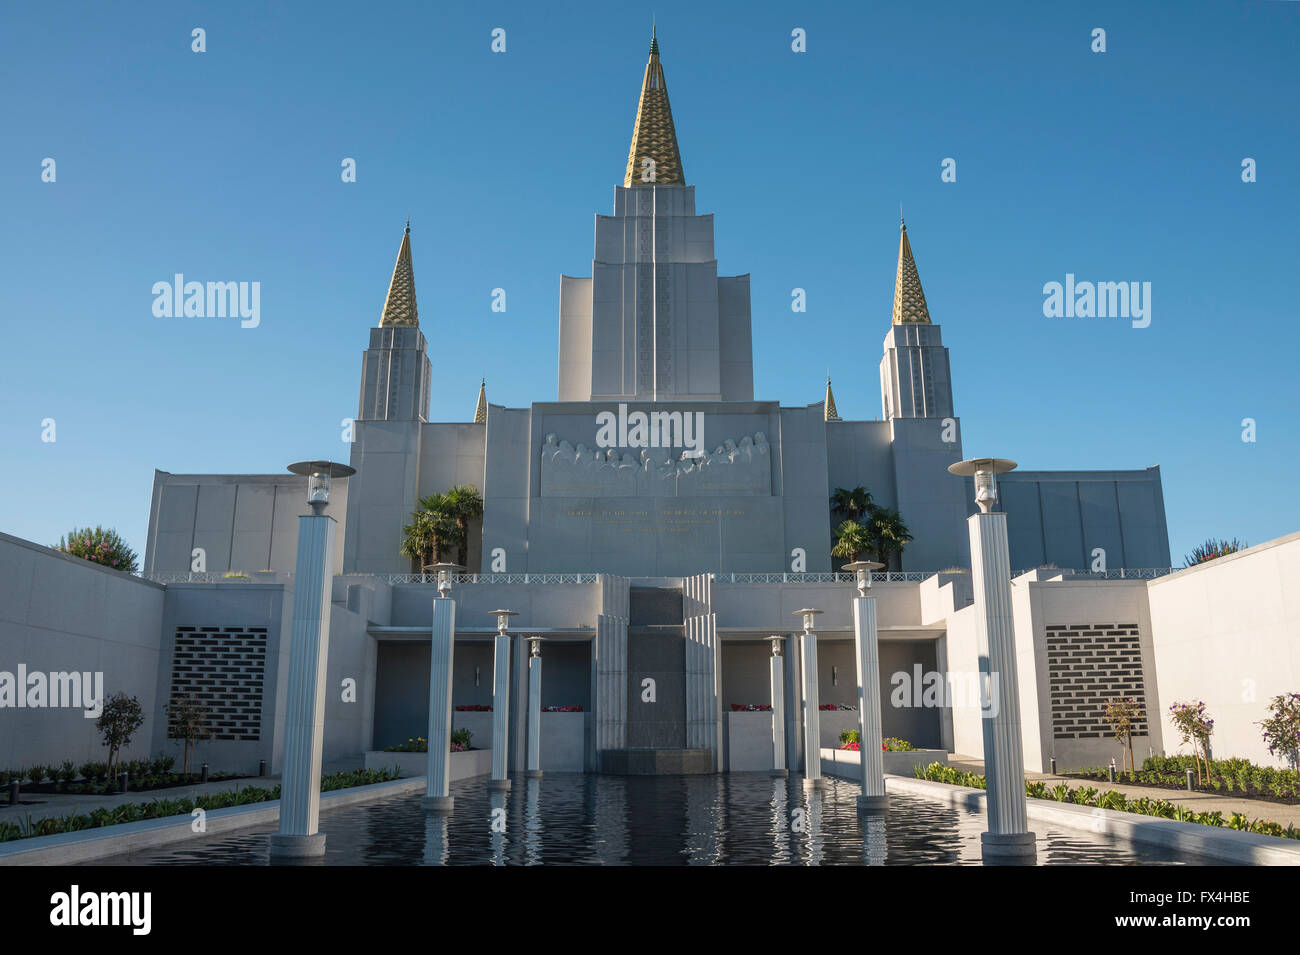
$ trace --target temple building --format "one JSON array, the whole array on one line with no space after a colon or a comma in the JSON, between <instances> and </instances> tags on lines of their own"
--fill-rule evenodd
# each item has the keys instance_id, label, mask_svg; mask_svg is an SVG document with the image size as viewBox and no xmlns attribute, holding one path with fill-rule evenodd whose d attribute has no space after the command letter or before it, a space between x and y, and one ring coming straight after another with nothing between
<instances>
[{"instance_id":1,"label":"temple building","mask_svg":"<svg viewBox=\"0 0 1300 955\"><path fill-rule=\"evenodd\" d=\"M463 572L455 577L454 717L485 748L491 738L479 710L492 703L494 609L513 609L512 632L546 637L542 704L570 711L543 713L542 760L547 771L735 771L771 768L771 727L754 716L772 702L767 673L773 634L785 642L785 738L791 770L804 761L796 609L818 607L820 704L847 707L855 703L850 580L832 556L835 490L862 487L904 519L913 539L876 582L884 734L938 750L981 754L979 701L961 693L981 673L966 518L976 510L972 480L948 473L965 455L949 350L925 296L908 227L901 225L894 298L860 317L883 331L880 419L849 420L826 380L824 395L811 403L782 404L792 396L754 394L754 351L778 361L782 342L753 339L749 275L719 275L711 213L700 213L686 174L656 39L646 64L626 167L609 215L597 214L588 274L560 277L556 394L519 408L492 404L487 382L460 407L430 410L430 378L449 357L429 358L442 316L418 310L411 228L403 231L387 295L363 354L348 479L337 479L325 513L337 520L328 656L325 759L378 751L423 733L428 721L431 605L438 588L401 546L422 498L468 484L482 496L482 517L469 522ZM1159 469L1038 471L1029 468L1002 475L999 485L1009 531L1026 768L1099 764L1115 752L1100 716L1104 699L1132 695L1156 715L1170 692L1160 673L1184 674L1162 632L1181 611L1172 595L1196 569L1172 574ZM218 736L202 746L203 758L217 768L280 764L298 514L308 513L305 477L278 473L278 460L262 475L155 474L143 576L111 584L148 590L131 604L131 632L149 634L148 646L103 650L109 687L127 686L154 712L152 751L168 750L161 707L180 694L197 694L220 714ZM512 677L510 765L521 767L527 648L517 640ZM43 554L69 579L115 572ZM828 710L821 722L825 746L854 723ZM1140 726L1138 749L1163 747L1159 720ZM936 700L917 689L938 673L950 688ZM1015 369L1004 369L996 385L1015 389Z\"/></svg>"}]
</instances>

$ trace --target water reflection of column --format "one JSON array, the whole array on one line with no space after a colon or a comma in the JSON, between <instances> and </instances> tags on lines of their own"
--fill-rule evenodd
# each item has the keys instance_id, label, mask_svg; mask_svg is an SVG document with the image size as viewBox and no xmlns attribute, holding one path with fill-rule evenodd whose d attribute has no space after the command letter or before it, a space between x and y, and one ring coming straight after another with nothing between
<instances>
[{"instance_id":1,"label":"water reflection of column","mask_svg":"<svg viewBox=\"0 0 1300 955\"><path fill-rule=\"evenodd\" d=\"M865 816L862 820L863 846L863 854L864 864L873 866L884 865L887 853L886 823L884 814L874 813Z\"/></svg>"},{"instance_id":2,"label":"water reflection of column","mask_svg":"<svg viewBox=\"0 0 1300 955\"><path fill-rule=\"evenodd\" d=\"M506 865L507 819L506 809L507 795L504 791L491 791L489 795L490 860L492 865L501 866Z\"/></svg>"},{"instance_id":3,"label":"water reflection of column","mask_svg":"<svg viewBox=\"0 0 1300 955\"><path fill-rule=\"evenodd\" d=\"M428 813L425 819L425 848L423 860L425 865L439 866L447 864L449 857L449 818L444 814L438 814Z\"/></svg>"},{"instance_id":4,"label":"water reflection of column","mask_svg":"<svg viewBox=\"0 0 1300 955\"><path fill-rule=\"evenodd\" d=\"M806 864L816 866L821 864L825 855L824 838L822 831L822 820L825 797L823 789L818 788L805 791L806 801L806 839L804 857Z\"/></svg>"},{"instance_id":5,"label":"water reflection of column","mask_svg":"<svg viewBox=\"0 0 1300 955\"><path fill-rule=\"evenodd\" d=\"M686 848L689 865L713 865L719 861L719 835L722 824L722 808L721 791L724 778L722 774L685 776L688 831Z\"/></svg>"},{"instance_id":6,"label":"water reflection of column","mask_svg":"<svg viewBox=\"0 0 1300 955\"><path fill-rule=\"evenodd\" d=\"M540 806L540 780L534 776L526 779L525 787L524 858L524 865L541 865L542 835L542 828Z\"/></svg>"},{"instance_id":7,"label":"water reflection of column","mask_svg":"<svg viewBox=\"0 0 1300 955\"><path fill-rule=\"evenodd\" d=\"M789 804L786 781L783 777L772 781L771 812L771 825L773 848L772 864L785 864L790 862L792 857L789 823Z\"/></svg>"},{"instance_id":8,"label":"water reflection of column","mask_svg":"<svg viewBox=\"0 0 1300 955\"><path fill-rule=\"evenodd\" d=\"M627 861L628 845L628 830L626 784L622 778L611 776L588 776L595 788L594 797L593 825L595 840L594 850L597 859L602 865L623 864Z\"/></svg>"}]
</instances>

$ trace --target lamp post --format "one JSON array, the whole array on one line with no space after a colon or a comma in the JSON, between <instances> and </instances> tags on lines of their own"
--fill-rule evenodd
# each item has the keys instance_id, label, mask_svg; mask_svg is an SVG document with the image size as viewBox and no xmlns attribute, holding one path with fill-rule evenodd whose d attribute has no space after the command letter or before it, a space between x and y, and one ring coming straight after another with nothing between
<instances>
[{"instance_id":1,"label":"lamp post","mask_svg":"<svg viewBox=\"0 0 1300 955\"><path fill-rule=\"evenodd\" d=\"M508 777L509 707L510 692L509 687L511 644L511 636L508 630L509 619L518 614L512 610L499 609L491 612L497 619L498 632L494 640L493 705L492 736L492 772L488 787L490 791L505 792L511 788L511 782Z\"/></svg>"},{"instance_id":2,"label":"lamp post","mask_svg":"<svg viewBox=\"0 0 1300 955\"><path fill-rule=\"evenodd\" d=\"M780 635L772 635L766 639L773 645L770 660L770 692L772 723L773 765L771 776L787 777L784 715L784 662L781 653L781 645L785 638Z\"/></svg>"},{"instance_id":3,"label":"lamp post","mask_svg":"<svg viewBox=\"0 0 1300 955\"><path fill-rule=\"evenodd\" d=\"M281 785L281 803L278 832L270 837L270 856L279 859L313 858L325 854L325 835L318 832L319 802L334 546L337 522L322 512L328 503L332 478L351 476L356 470L346 465L325 461L305 461L288 466L291 473L309 476L307 499L313 513L299 516L284 726L284 756Z\"/></svg>"},{"instance_id":4,"label":"lamp post","mask_svg":"<svg viewBox=\"0 0 1300 955\"><path fill-rule=\"evenodd\" d=\"M1009 550L1005 513L992 511L998 501L997 476L1016 468L1014 460L983 458L958 462L948 467L951 474L973 477L980 512L969 516L968 522L982 689L981 710L986 778L988 831L982 834L982 855L987 859L1028 860L1036 856L1035 834L1028 831L1024 784L1023 755L1011 596Z\"/></svg>"},{"instance_id":5,"label":"lamp post","mask_svg":"<svg viewBox=\"0 0 1300 955\"><path fill-rule=\"evenodd\" d=\"M816 635L813 631L816 616L823 611L813 608L805 608L793 613L803 618L803 633L800 638L803 692L803 712L805 755L805 768L803 784L805 789L824 789L825 783L820 771L820 730Z\"/></svg>"},{"instance_id":6,"label":"lamp post","mask_svg":"<svg viewBox=\"0 0 1300 955\"><path fill-rule=\"evenodd\" d=\"M526 778L539 778L543 775L540 763L540 708L542 669L541 644L545 641L539 634L528 638L530 648L528 681L528 703L526 737Z\"/></svg>"},{"instance_id":7,"label":"lamp post","mask_svg":"<svg viewBox=\"0 0 1300 955\"><path fill-rule=\"evenodd\" d=\"M452 718L453 671L456 603L451 597L452 588L451 575L461 566L453 563L432 564L438 578L438 597L432 600L432 612L426 778L426 794L422 802L427 811L439 814L451 813L454 808L454 798L450 794L450 739Z\"/></svg>"},{"instance_id":8,"label":"lamp post","mask_svg":"<svg viewBox=\"0 0 1300 955\"><path fill-rule=\"evenodd\" d=\"M858 596L853 599L853 611L858 694L859 749L862 791L857 800L858 812L877 811L886 808L888 800L884 785L883 733L880 694L877 620L874 596L869 595L872 572L885 566L876 561L857 561L846 565L844 569L855 573Z\"/></svg>"},{"instance_id":9,"label":"lamp post","mask_svg":"<svg viewBox=\"0 0 1300 955\"><path fill-rule=\"evenodd\" d=\"M422 567L422 572L435 571L439 598L448 598L452 588L452 574L464 570L464 566L454 563L440 562Z\"/></svg>"}]
</instances>

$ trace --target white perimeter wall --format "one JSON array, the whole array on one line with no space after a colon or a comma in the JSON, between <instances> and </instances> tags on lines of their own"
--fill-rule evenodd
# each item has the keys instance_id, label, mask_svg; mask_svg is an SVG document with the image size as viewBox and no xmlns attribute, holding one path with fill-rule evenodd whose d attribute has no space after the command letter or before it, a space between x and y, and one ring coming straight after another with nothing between
<instances>
[{"instance_id":1,"label":"white perimeter wall","mask_svg":"<svg viewBox=\"0 0 1300 955\"><path fill-rule=\"evenodd\" d=\"M1268 700L1281 693L1300 692L1300 532L1152 581L1148 588L1159 696L1164 708L1176 701L1204 700L1215 725L1210 748L1216 758L1241 757L1265 765L1284 765L1283 761L1270 756L1254 723L1266 717ZM1190 752L1169 729L1165 719L1168 752Z\"/></svg>"},{"instance_id":2,"label":"white perimeter wall","mask_svg":"<svg viewBox=\"0 0 1300 955\"><path fill-rule=\"evenodd\" d=\"M0 670L16 674L20 663L30 672L102 671L104 696L120 691L139 697L146 721L122 756L127 759L149 757L153 726L163 716L156 692L164 598L163 587L10 535L0 534ZM95 722L74 709L0 708L0 766L15 770L39 763L105 761L108 755L95 730Z\"/></svg>"}]
</instances>

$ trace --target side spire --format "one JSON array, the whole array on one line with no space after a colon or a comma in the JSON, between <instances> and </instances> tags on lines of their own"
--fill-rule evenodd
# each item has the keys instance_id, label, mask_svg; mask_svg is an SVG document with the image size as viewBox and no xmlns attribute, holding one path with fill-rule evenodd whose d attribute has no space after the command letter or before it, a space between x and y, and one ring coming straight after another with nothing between
<instances>
[{"instance_id":1,"label":"side spire","mask_svg":"<svg viewBox=\"0 0 1300 955\"><path fill-rule=\"evenodd\" d=\"M905 222L900 218L900 244L892 318L892 324L917 323L931 324L930 317L908 237Z\"/></svg>"},{"instance_id":2,"label":"side spire","mask_svg":"<svg viewBox=\"0 0 1300 955\"><path fill-rule=\"evenodd\" d=\"M827 421L842 421L838 414L831 385L831 380L828 375L826 383L826 390L824 402L824 419Z\"/></svg>"},{"instance_id":3,"label":"side spire","mask_svg":"<svg viewBox=\"0 0 1300 955\"><path fill-rule=\"evenodd\" d=\"M477 424L485 424L487 420L487 403L485 389L485 378L482 378L473 420Z\"/></svg>"},{"instance_id":4,"label":"side spire","mask_svg":"<svg viewBox=\"0 0 1300 955\"><path fill-rule=\"evenodd\" d=\"M625 175L624 186L645 185L685 185L684 172L677 142L663 70L660 62L656 31L652 27L652 38Z\"/></svg>"},{"instance_id":5,"label":"side spire","mask_svg":"<svg viewBox=\"0 0 1300 955\"><path fill-rule=\"evenodd\" d=\"M409 216L400 246L379 325L384 326L418 326L418 312L413 274L410 240Z\"/></svg>"}]
</instances>

